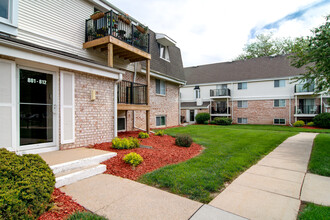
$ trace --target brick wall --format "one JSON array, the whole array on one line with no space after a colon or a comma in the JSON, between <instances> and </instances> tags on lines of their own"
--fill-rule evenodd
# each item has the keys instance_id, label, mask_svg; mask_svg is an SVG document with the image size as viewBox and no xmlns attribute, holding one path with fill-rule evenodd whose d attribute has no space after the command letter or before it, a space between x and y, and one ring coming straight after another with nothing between
<instances>
[{"instance_id":1,"label":"brick wall","mask_svg":"<svg viewBox=\"0 0 330 220\"><path fill-rule=\"evenodd\" d=\"M274 100L248 100L248 108L238 108L237 101L234 101L233 114L233 123L237 123L237 118L248 118L248 124L273 124L273 120L276 118L286 118L286 124L289 124L289 100L286 100L286 107L274 107ZM291 123L295 122L294 121L294 100L291 100ZM230 105L231 107L231 102Z\"/></svg>"},{"instance_id":2,"label":"brick wall","mask_svg":"<svg viewBox=\"0 0 330 220\"><path fill-rule=\"evenodd\" d=\"M114 80L106 78L83 73L75 73L75 144L60 145L60 149L65 149L86 146L97 143L107 142L111 141L114 135L114 110ZM96 101L90 101L91 94L91 90L96 90Z\"/></svg>"}]
</instances>

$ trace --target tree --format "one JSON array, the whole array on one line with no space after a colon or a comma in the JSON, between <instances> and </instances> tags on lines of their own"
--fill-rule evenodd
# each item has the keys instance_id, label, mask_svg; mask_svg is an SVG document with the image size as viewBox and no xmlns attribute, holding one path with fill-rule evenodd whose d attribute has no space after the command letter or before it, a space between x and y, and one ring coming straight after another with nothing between
<instances>
[{"instance_id":1,"label":"tree","mask_svg":"<svg viewBox=\"0 0 330 220\"><path fill-rule=\"evenodd\" d=\"M291 65L298 68L304 67L305 72L301 76L296 78L296 81L303 82L305 83L305 88L308 88L313 82L315 86L315 93L319 92L324 91L328 93L330 88L330 15L327 15L325 24L324 24L312 30L313 35L311 36L303 37L298 39L293 48L293 55L290 56L291 60Z\"/></svg>"},{"instance_id":2,"label":"tree","mask_svg":"<svg viewBox=\"0 0 330 220\"><path fill-rule=\"evenodd\" d=\"M250 59L260 57L270 56L283 55L291 53L292 49L295 44L296 40L293 40L289 38L282 38L272 39L272 34L267 35L261 34L256 36L256 42L253 42L249 44L246 44L244 48L243 47L244 53L240 55L235 59L237 60Z\"/></svg>"}]
</instances>

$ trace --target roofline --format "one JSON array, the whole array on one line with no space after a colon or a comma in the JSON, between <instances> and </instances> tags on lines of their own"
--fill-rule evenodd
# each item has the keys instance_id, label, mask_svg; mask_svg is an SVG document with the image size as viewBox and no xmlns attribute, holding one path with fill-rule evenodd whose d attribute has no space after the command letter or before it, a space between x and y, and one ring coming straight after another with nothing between
<instances>
[{"instance_id":1,"label":"roofline","mask_svg":"<svg viewBox=\"0 0 330 220\"><path fill-rule=\"evenodd\" d=\"M158 72L158 71L151 70L150 73L150 75L155 77L158 78L165 79L165 80L173 82L178 84L183 85L185 86L187 81L181 79L166 75L166 74ZM144 69L142 69L141 72L145 74L146 74L146 70Z\"/></svg>"},{"instance_id":2,"label":"roofline","mask_svg":"<svg viewBox=\"0 0 330 220\"><path fill-rule=\"evenodd\" d=\"M214 82L204 83L186 84L185 87L192 87L197 85L201 86L202 85L209 85L226 84L234 83L247 82L257 82L264 81L275 80L286 79L290 79L295 77L299 77L299 75L292 75L294 76L277 77L271 78L253 79L246 80L228 81L222 81Z\"/></svg>"}]
</instances>

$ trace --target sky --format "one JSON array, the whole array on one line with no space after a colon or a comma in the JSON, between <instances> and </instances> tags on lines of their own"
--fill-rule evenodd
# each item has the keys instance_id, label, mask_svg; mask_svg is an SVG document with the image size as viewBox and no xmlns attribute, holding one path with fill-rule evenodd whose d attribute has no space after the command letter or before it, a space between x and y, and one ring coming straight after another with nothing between
<instances>
[{"instance_id":1,"label":"sky","mask_svg":"<svg viewBox=\"0 0 330 220\"><path fill-rule=\"evenodd\" d=\"M108 0L113 4L155 32L160 33L164 33L177 42L177 46L181 49L183 64L186 67L221 62L231 61L243 52L244 46L250 42L253 42L258 34L264 34L273 33L274 38L292 38L303 36L311 35L311 29L319 26L325 22L325 17L330 14L330 0L226 0L133 0Z\"/></svg>"}]
</instances>

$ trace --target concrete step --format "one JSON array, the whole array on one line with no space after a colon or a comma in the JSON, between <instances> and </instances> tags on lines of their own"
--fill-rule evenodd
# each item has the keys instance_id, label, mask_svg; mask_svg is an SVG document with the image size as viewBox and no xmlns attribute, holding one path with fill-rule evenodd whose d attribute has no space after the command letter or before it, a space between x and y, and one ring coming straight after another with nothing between
<instances>
[{"instance_id":1,"label":"concrete step","mask_svg":"<svg viewBox=\"0 0 330 220\"><path fill-rule=\"evenodd\" d=\"M74 183L80 180L88 178L102 173L106 171L106 165L102 164L96 164L98 165L94 165L86 167L74 169L69 170L71 171L66 171L58 173L55 175L56 179L55 187L57 188Z\"/></svg>"},{"instance_id":2,"label":"concrete step","mask_svg":"<svg viewBox=\"0 0 330 220\"><path fill-rule=\"evenodd\" d=\"M108 153L107 153L90 157L80 159L62 163L51 165L50 167L55 175L61 173L77 169L82 169L91 166L97 165L104 161L116 156L117 154L118 153L110 152Z\"/></svg>"}]
</instances>

